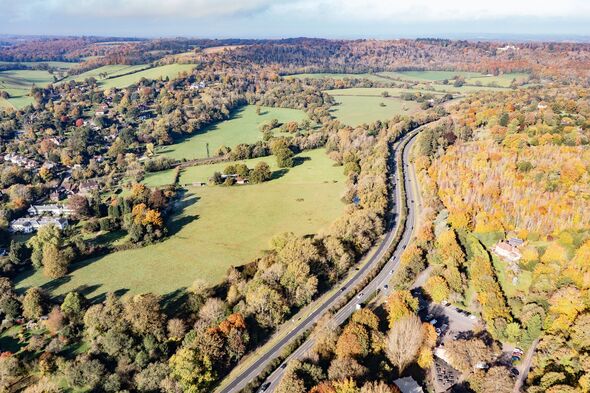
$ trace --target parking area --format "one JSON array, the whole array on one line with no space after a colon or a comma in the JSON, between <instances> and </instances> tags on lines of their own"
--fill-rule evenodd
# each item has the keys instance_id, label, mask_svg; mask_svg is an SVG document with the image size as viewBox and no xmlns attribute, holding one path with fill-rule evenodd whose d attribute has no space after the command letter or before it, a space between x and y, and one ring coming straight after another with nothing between
<instances>
[{"instance_id":1,"label":"parking area","mask_svg":"<svg viewBox=\"0 0 590 393\"><path fill-rule=\"evenodd\" d=\"M450 336L454 338L458 338L462 335L468 334L473 331L478 322L478 320L476 316L466 311L452 305L446 302L441 303L435 303L428 301L426 297L422 294L421 288L414 288L411 292L419 301L419 315L423 321L433 324L442 340L443 336Z\"/></svg>"}]
</instances>

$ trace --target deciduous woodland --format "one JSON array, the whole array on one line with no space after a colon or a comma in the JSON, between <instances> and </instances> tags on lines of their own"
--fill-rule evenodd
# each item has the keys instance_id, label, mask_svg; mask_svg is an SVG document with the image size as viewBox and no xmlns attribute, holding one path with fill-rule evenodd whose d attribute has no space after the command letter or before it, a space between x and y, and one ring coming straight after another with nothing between
<instances>
[{"instance_id":1,"label":"deciduous woodland","mask_svg":"<svg viewBox=\"0 0 590 393\"><path fill-rule=\"evenodd\" d=\"M455 388L479 393L510 392L529 351L533 365L522 387L529 392L590 392L590 44L474 42L441 40L351 41L309 39L267 40L152 40L87 37L15 41L0 47L0 154L0 390L34 392L211 392L247 356L269 341L282 325L323 295L337 288L381 239L389 223L393 186L388 181L395 153L393 143L424 124L411 155L420 190L418 225L386 289L358 310L341 326L334 326L325 315L315 328L316 345L304 358L288 363L278 393L359 393L398 392L397 378L412 377L425 388L452 382ZM215 283L206 274L212 262L198 258L211 245L239 253L241 247L262 241L231 227L210 245L195 245L192 283L166 291L157 285L142 292L133 286L142 278L141 263L124 272L128 286L107 292L81 272L104 258L145 251L139 259L150 259L151 246L165 247L200 216L185 214L212 188L224 193L232 206L255 226L269 217L254 216L235 194L242 187L258 187L261 193L291 176L298 176L287 193L264 200L273 215L288 200L306 207L284 220L312 220L316 215L293 184L316 184L318 205L322 186L340 181L344 192L336 199L321 199L322 203L342 206L339 215L327 225L298 233L281 231L261 240L268 245L253 258L237 262ZM346 123L339 115L338 91L344 91L369 112L360 125ZM341 177L321 180L304 153L324 152ZM157 274L188 279L172 258L160 258ZM215 146L206 139L224 124L229 139ZM45 83L23 82L39 71L47 72ZM286 120L267 119L264 111L278 110ZM145 78L181 64L170 76ZM200 233L193 233L184 242L198 244ZM442 368L454 377L439 379ZM251 143L236 143L244 133ZM392 116L374 121L382 113Z\"/></svg>"}]
</instances>

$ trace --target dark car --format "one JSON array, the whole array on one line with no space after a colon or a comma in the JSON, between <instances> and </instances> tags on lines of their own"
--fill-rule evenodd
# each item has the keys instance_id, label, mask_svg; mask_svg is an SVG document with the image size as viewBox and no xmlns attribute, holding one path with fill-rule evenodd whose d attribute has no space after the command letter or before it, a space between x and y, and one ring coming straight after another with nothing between
<instances>
[{"instance_id":1,"label":"dark car","mask_svg":"<svg viewBox=\"0 0 590 393\"><path fill-rule=\"evenodd\" d=\"M260 388L259 392L263 392L267 390L270 387L271 383L269 382L265 382L267 383L262 384Z\"/></svg>"}]
</instances>

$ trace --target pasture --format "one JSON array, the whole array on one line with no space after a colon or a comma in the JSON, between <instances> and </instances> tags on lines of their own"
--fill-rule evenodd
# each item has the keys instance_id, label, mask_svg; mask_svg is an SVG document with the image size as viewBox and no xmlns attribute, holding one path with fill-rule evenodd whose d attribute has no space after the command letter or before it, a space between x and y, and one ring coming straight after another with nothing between
<instances>
[{"instance_id":1,"label":"pasture","mask_svg":"<svg viewBox=\"0 0 590 393\"><path fill-rule=\"evenodd\" d=\"M342 95L340 90L331 90L326 92L334 96L336 103L331 109L332 115L342 122L351 126L355 126L380 120L387 120L399 114L410 114L414 113L420 109L420 105L414 101L406 101L396 97L382 97L381 93L384 89L374 87L375 95L367 95L366 88L360 92L366 95L352 95L350 91L355 89L347 89L348 94Z\"/></svg>"},{"instance_id":2,"label":"pasture","mask_svg":"<svg viewBox=\"0 0 590 393\"><path fill-rule=\"evenodd\" d=\"M189 286L198 277L215 284L223 279L228 268L250 262L269 247L271 238L278 234L290 231L300 235L320 232L342 214L345 206L340 200L345 190L345 178L342 167L336 167L322 149L299 153L296 166L287 170L275 171L273 180L260 184L228 187L218 186L188 188L188 192L177 205L178 210L169 226L171 236L162 242L142 248L118 252L105 256L80 262L71 267L71 273L63 279L53 281L43 276L42 272L23 274L15 280L20 291L31 286L42 286L56 295L66 293L74 289L86 288L84 292L91 298L109 291L132 294L150 291L160 294L166 294ZM204 172L213 172L213 166L198 168ZM274 166L274 157L265 157L266 161Z\"/></svg>"},{"instance_id":3,"label":"pasture","mask_svg":"<svg viewBox=\"0 0 590 393\"><path fill-rule=\"evenodd\" d=\"M446 79L448 80L452 79L456 76L461 76L465 78L482 76L482 74L475 72L451 71L397 71L393 72L380 72L378 75L389 78L412 81L441 81Z\"/></svg>"},{"instance_id":4,"label":"pasture","mask_svg":"<svg viewBox=\"0 0 590 393\"><path fill-rule=\"evenodd\" d=\"M181 72L190 72L195 66L191 64L172 64L149 68L150 64L140 64L138 65L109 65L100 67L65 79L64 81L74 80L81 81L91 77L95 78L100 86L105 89L116 87L121 88L127 87L138 82L141 78L152 79L168 78L171 79L178 77Z\"/></svg>"},{"instance_id":5,"label":"pasture","mask_svg":"<svg viewBox=\"0 0 590 393\"><path fill-rule=\"evenodd\" d=\"M307 79L305 78L314 79L367 79L376 82L390 83L391 81L376 74L364 73L359 74L337 73L306 73L302 74L287 75L283 77L286 79Z\"/></svg>"},{"instance_id":6,"label":"pasture","mask_svg":"<svg viewBox=\"0 0 590 393\"><path fill-rule=\"evenodd\" d=\"M170 64L151 68L146 70L134 72L127 75L122 75L125 72L121 72L117 74L122 76L115 77L111 79L107 79L100 82L100 86L106 89L115 87L118 88L124 88L136 83L143 78L155 80L162 79L174 79L184 72L190 73L195 66L192 64Z\"/></svg>"},{"instance_id":7,"label":"pasture","mask_svg":"<svg viewBox=\"0 0 590 393\"><path fill-rule=\"evenodd\" d=\"M216 150L223 145L231 148L241 143L253 143L262 139L263 135L259 128L261 124L269 122L273 119L277 119L281 123L289 121L300 121L307 118L305 113L296 109L261 107L261 115L256 115L256 106L248 105L234 111L230 119L212 125L197 133L187 136L181 141L172 145L164 146L156 150L157 154L176 159L192 159L208 157L207 144L209 148L209 156L214 156Z\"/></svg>"},{"instance_id":8,"label":"pasture","mask_svg":"<svg viewBox=\"0 0 590 393\"><path fill-rule=\"evenodd\" d=\"M55 77L47 71L39 70L9 70L7 71L0 71L0 91L6 91L11 96L6 101L13 107L20 108L32 103L33 99L29 95L31 89L33 85L44 87L53 82Z\"/></svg>"},{"instance_id":9,"label":"pasture","mask_svg":"<svg viewBox=\"0 0 590 393\"><path fill-rule=\"evenodd\" d=\"M529 75L526 73L508 73L497 75L484 74L476 72L454 71L398 71L396 72L383 72L376 74L384 77L409 81L428 82L440 82L444 80L451 80L458 76L463 77L467 85L477 85L493 87L509 87L514 79L518 82L526 81Z\"/></svg>"}]
</instances>

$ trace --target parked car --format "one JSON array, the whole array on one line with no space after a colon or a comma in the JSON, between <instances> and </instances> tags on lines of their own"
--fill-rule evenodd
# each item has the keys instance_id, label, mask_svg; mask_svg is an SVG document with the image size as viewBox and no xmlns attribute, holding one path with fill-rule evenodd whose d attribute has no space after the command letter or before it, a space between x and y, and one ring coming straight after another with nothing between
<instances>
[{"instance_id":1,"label":"parked car","mask_svg":"<svg viewBox=\"0 0 590 393\"><path fill-rule=\"evenodd\" d=\"M520 361L521 359L521 357L516 355L514 355L511 357L511 361L513 362Z\"/></svg>"},{"instance_id":2,"label":"parked car","mask_svg":"<svg viewBox=\"0 0 590 393\"><path fill-rule=\"evenodd\" d=\"M434 326L439 322L435 319L433 319L428 322Z\"/></svg>"}]
</instances>

